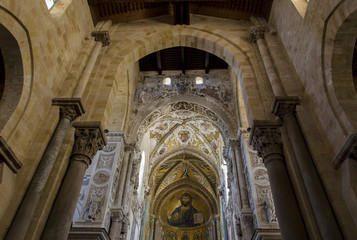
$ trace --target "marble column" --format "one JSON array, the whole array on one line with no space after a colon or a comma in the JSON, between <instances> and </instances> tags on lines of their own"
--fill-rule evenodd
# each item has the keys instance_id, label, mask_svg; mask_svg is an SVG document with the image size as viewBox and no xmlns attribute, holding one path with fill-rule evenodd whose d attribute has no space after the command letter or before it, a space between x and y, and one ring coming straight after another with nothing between
<instances>
[{"instance_id":1,"label":"marble column","mask_svg":"<svg viewBox=\"0 0 357 240\"><path fill-rule=\"evenodd\" d=\"M53 106L60 106L60 120L56 129L47 147L30 184L23 200L18 210L10 228L5 239L10 240L16 240L25 239L26 234L33 218L36 207L40 199L40 197L55 163L66 134L71 122L84 113L84 110L80 99L75 99L53 99Z\"/></svg>"},{"instance_id":2,"label":"marble column","mask_svg":"<svg viewBox=\"0 0 357 240\"><path fill-rule=\"evenodd\" d=\"M73 216L84 177L87 167L91 164L91 160L97 152L97 151L102 149L106 143L106 138L100 126L100 122L78 122L73 124L75 131L75 139L69 165L58 194L52 209L44 231L42 235L42 240L63 240L67 239Z\"/></svg>"},{"instance_id":3,"label":"marble column","mask_svg":"<svg viewBox=\"0 0 357 240\"><path fill-rule=\"evenodd\" d=\"M280 79L275 68L275 66L270 54L264 38L264 34L268 31L267 27L260 26L262 27L251 27L250 31L251 35L250 34L250 39L252 43L257 43L265 68L275 96L284 96L286 95L281 83Z\"/></svg>"},{"instance_id":4,"label":"marble column","mask_svg":"<svg viewBox=\"0 0 357 240\"><path fill-rule=\"evenodd\" d=\"M93 69L95 63L99 55L101 48L110 45L110 40L108 31L93 31L91 35L96 38L95 39L96 43L90 57L82 74L79 80L73 95L74 98L81 98L86 87L91 73Z\"/></svg>"},{"instance_id":5,"label":"marble column","mask_svg":"<svg viewBox=\"0 0 357 240\"><path fill-rule=\"evenodd\" d=\"M231 139L230 142L233 154L233 162L235 162L237 167L238 179L239 187L241 196L242 208L240 212L240 215L242 220L244 236L248 239L250 239L254 232L253 220L253 216L252 211L250 207L246 181L243 163L240 147L240 143L239 139Z\"/></svg>"},{"instance_id":6,"label":"marble column","mask_svg":"<svg viewBox=\"0 0 357 240\"><path fill-rule=\"evenodd\" d=\"M131 177L128 174L128 169L130 165L131 157L132 154L134 150L135 145L133 144L126 144L125 147L125 152L121 170L120 173L118 190L117 190L113 206L111 210L113 212L117 212L121 211L122 213L122 217L124 217L124 210L122 202L123 202L124 196L124 190L127 177ZM110 227L110 237L114 240L119 239L123 222L123 218L117 221L113 222L112 223Z\"/></svg>"},{"instance_id":7,"label":"marble column","mask_svg":"<svg viewBox=\"0 0 357 240\"><path fill-rule=\"evenodd\" d=\"M298 97L275 97L273 108L273 113L282 120L291 143L296 159L306 190L307 191L314 215L320 231L321 237L324 239L343 239L337 224L332 210L322 185L304 138L301 131L295 115L296 113L296 105L300 103Z\"/></svg>"},{"instance_id":8,"label":"marble column","mask_svg":"<svg viewBox=\"0 0 357 240\"><path fill-rule=\"evenodd\" d=\"M299 208L285 165L282 145L281 140L281 135L279 129L282 124L280 121L254 121L251 131L250 140L249 138L250 143L258 153L258 156L262 157L266 168L267 168L270 184L275 205L276 212L279 222L281 233L283 239L297 240L308 239L307 233L304 224Z\"/></svg>"}]
</instances>

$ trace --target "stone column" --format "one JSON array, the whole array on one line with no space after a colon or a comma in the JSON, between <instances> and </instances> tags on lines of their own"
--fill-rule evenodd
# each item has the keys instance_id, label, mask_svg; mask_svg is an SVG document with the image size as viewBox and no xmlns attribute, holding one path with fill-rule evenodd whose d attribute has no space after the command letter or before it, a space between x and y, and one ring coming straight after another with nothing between
<instances>
[{"instance_id":1,"label":"stone column","mask_svg":"<svg viewBox=\"0 0 357 240\"><path fill-rule=\"evenodd\" d=\"M9 230L5 239L10 240L15 240L24 239L34 215L35 210L43 190L46 184L54 165L70 124L73 120L82 115L84 111L81 101L78 99L53 99L53 106L60 106L60 121L47 147L30 184Z\"/></svg>"},{"instance_id":2,"label":"stone column","mask_svg":"<svg viewBox=\"0 0 357 240\"><path fill-rule=\"evenodd\" d=\"M257 151L259 156L263 158L264 163L267 169L269 178L277 216L278 218L282 236L283 239L297 240L308 239L308 238L304 224L294 193L290 180L288 176L284 161L283 150L281 142L281 135L279 129L281 127L282 123L278 121L254 121L250 137L250 143Z\"/></svg>"},{"instance_id":3,"label":"stone column","mask_svg":"<svg viewBox=\"0 0 357 240\"><path fill-rule=\"evenodd\" d=\"M131 177L128 174L128 169L130 165L130 162L131 156L134 150L135 145L133 144L126 144L125 147L125 152L121 170L120 173L119 184L114 201L113 207L112 208L112 212L122 212L122 217L124 217L124 210L122 202L123 202L124 196L124 190L127 177ZM123 218L116 221L111 223L113 224L110 227L110 235L111 239L117 239L120 237L122 225L123 223Z\"/></svg>"},{"instance_id":4,"label":"stone column","mask_svg":"<svg viewBox=\"0 0 357 240\"><path fill-rule=\"evenodd\" d=\"M301 131L295 115L296 113L296 105L300 103L298 97L275 97L273 108L273 113L282 119L292 146L303 181L308 195L321 235L322 239L343 239L337 224L332 210L315 167L306 143Z\"/></svg>"},{"instance_id":5,"label":"stone column","mask_svg":"<svg viewBox=\"0 0 357 240\"><path fill-rule=\"evenodd\" d=\"M264 34L268 31L268 27L251 27L250 32L251 32L250 39L252 43L257 43L261 56L263 60L266 71L272 87L275 96L284 96L286 95L281 83L280 79L278 75L274 66L274 63L271 57L267 46L264 38Z\"/></svg>"},{"instance_id":6,"label":"stone column","mask_svg":"<svg viewBox=\"0 0 357 240\"><path fill-rule=\"evenodd\" d=\"M79 80L73 95L74 98L81 98L86 87L91 73L93 69L95 63L97 59L101 49L101 47L109 46L110 44L110 40L108 31L93 31L91 35L96 38L95 39L96 43L91 55L83 72Z\"/></svg>"},{"instance_id":7,"label":"stone column","mask_svg":"<svg viewBox=\"0 0 357 240\"><path fill-rule=\"evenodd\" d=\"M91 164L91 160L99 149L100 151L106 143L106 138L100 126L100 122L80 122L72 124L75 128L75 141L70 159L70 163L64 178L62 184L51 212L44 231L42 237L43 240L65 240L67 239L73 216L84 177L87 167Z\"/></svg>"},{"instance_id":8,"label":"stone column","mask_svg":"<svg viewBox=\"0 0 357 240\"><path fill-rule=\"evenodd\" d=\"M124 208L127 201L127 198L129 194L130 185L131 181L131 175L133 167L133 154L131 154L129 158L127 173L124 186L123 195L122 201L121 204L123 207Z\"/></svg>"},{"instance_id":9,"label":"stone column","mask_svg":"<svg viewBox=\"0 0 357 240\"><path fill-rule=\"evenodd\" d=\"M243 205L242 202L240 190L238 180L239 182L239 179L237 167L237 163L235 159L233 147L232 149L231 147L232 151L232 159L228 159L230 158L227 156L223 156L226 158L226 162L231 162L228 164L232 166L233 182L235 186L235 188L237 192L237 201L239 206L239 210L243 208L242 205Z\"/></svg>"},{"instance_id":10,"label":"stone column","mask_svg":"<svg viewBox=\"0 0 357 240\"><path fill-rule=\"evenodd\" d=\"M116 208L118 209L112 209L111 212L112 214L111 218L112 220L109 233L111 239L114 240L118 240L120 236L120 232L124 216L123 210L120 208Z\"/></svg>"},{"instance_id":11,"label":"stone column","mask_svg":"<svg viewBox=\"0 0 357 240\"><path fill-rule=\"evenodd\" d=\"M240 215L242 220L243 226L244 236L248 239L250 239L254 232L253 219L252 211L250 207L246 181L242 157L240 149L240 143L239 139L231 139L230 142L233 154L233 162L236 162L237 169L238 175L238 180L240 192L241 196L242 208L240 211Z\"/></svg>"}]
</instances>

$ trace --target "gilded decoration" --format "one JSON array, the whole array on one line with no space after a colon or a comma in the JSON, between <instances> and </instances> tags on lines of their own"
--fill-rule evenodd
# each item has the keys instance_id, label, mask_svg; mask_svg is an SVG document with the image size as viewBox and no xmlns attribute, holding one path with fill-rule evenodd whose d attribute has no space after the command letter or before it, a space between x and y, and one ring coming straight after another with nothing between
<instances>
[{"instance_id":1,"label":"gilded decoration","mask_svg":"<svg viewBox=\"0 0 357 240\"><path fill-rule=\"evenodd\" d=\"M195 182L204 187L211 195L215 195L215 191L217 184L216 176L212 168L208 164L203 161L199 159L193 158L189 158L186 156L181 157L183 158L174 159L167 161L160 165L154 175L153 180L153 187L155 195L156 196L165 189L175 182L185 179L190 181Z\"/></svg>"},{"instance_id":2,"label":"gilded decoration","mask_svg":"<svg viewBox=\"0 0 357 240\"><path fill-rule=\"evenodd\" d=\"M209 122L204 116L187 111L178 110L171 115L162 120L154 122L150 128L150 138L155 145L150 155L153 162L161 156L181 147L187 147L201 152L205 155L215 159L221 159L218 157L222 154L224 143L221 134L217 126ZM190 116L187 118L183 118L183 116Z\"/></svg>"},{"instance_id":3,"label":"gilded decoration","mask_svg":"<svg viewBox=\"0 0 357 240\"><path fill-rule=\"evenodd\" d=\"M211 220L214 217L204 197L196 192L189 189L184 188L171 194L165 198L161 205L159 213L159 222L160 227L158 230L157 235L163 237L169 237L179 239L209 239L212 228Z\"/></svg>"}]
</instances>

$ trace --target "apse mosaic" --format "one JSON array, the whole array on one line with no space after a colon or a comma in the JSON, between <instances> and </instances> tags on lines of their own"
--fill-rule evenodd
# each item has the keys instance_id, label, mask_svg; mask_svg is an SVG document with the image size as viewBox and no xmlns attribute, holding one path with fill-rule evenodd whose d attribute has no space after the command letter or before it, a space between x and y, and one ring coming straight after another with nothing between
<instances>
[{"instance_id":1,"label":"apse mosaic","mask_svg":"<svg viewBox=\"0 0 357 240\"><path fill-rule=\"evenodd\" d=\"M184 189L175 193L169 197L163 202L159 212L160 220L164 223L170 226L182 228L196 227L201 225L201 226L208 222L211 217L211 213L209 207L207 203L202 196L194 192L187 189Z\"/></svg>"}]
</instances>

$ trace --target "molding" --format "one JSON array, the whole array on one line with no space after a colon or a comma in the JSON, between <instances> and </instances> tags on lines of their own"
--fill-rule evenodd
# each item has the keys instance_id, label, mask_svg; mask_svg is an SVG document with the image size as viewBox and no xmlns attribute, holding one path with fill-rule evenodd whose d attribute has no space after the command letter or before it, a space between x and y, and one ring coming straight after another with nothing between
<instances>
[{"instance_id":1,"label":"molding","mask_svg":"<svg viewBox=\"0 0 357 240\"><path fill-rule=\"evenodd\" d=\"M353 158L351 159L357 160L357 133L353 133L348 136L346 141L332 162L333 165L336 169L340 167L343 162L348 158Z\"/></svg>"},{"instance_id":2,"label":"molding","mask_svg":"<svg viewBox=\"0 0 357 240\"><path fill-rule=\"evenodd\" d=\"M109 234L107 232L104 228L78 228L72 227L70 230L68 237L68 240L76 239L77 240L110 240Z\"/></svg>"},{"instance_id":3,"label":"molding","mask_svg":"<svg viewBox=\"0 0 357 240\"><path fill-rule=\"evenodd\" d=\"M17 173L18 171L22 166L22 164L18 159L15 154L12 150L7 144L5 140L0 136L0 165L3 162L11 169L13 173ZM2 170L3 166L0 166L0 179L1 181Z\"/></svg>"}]
</instances>

